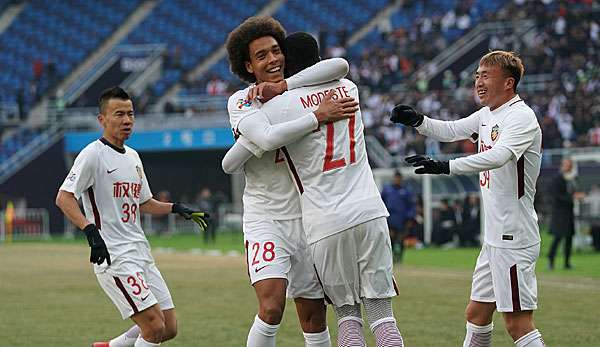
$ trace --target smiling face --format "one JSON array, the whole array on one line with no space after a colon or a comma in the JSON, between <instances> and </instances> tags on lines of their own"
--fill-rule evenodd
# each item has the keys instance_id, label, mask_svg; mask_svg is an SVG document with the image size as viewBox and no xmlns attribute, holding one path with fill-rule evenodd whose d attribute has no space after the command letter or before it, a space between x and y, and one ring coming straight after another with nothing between
<instances>
[{"instance_id":1,"label":"smiling face","mask_svg":"<svg viewBox=\"0 0 600 347\"><path fill-rule=\"evenodd\" d=\"M255 76L257 83L264 82L278 82L284 79L283 78L285 59L280 46L274 38L270 36L264 36L249 43L249 51L250 61L245 63L247 71Z\"/></svg>"},{"instance_id":2,"label":"smiling face","mask_svg":"<svg viewBox=\"0 0 600 347\"><path fill-rule=\"evenodd\" d=\"M131 100L125 100L116 98L112 98L107 101L101 112L98 116L98 120L104 129L103 133L103 137L113 144L119 147L123 147L124 142L129 138L133 130L134 120L134 115L133 104Z\"/></svg>"},{"instance_id":3,"label":"smiling face","mask_svg":"<svg viewBox=\"0 0 600 347\"><path fill-rule=\"evenodd\" d=\"M481 105L486 106L493 110L505 103L515 96L514 87L515 79L507 75L500 66L494 65L483 65L479 65L479 66L475 75L475 94L479 97Z\"/></svg>"}]
</instances>

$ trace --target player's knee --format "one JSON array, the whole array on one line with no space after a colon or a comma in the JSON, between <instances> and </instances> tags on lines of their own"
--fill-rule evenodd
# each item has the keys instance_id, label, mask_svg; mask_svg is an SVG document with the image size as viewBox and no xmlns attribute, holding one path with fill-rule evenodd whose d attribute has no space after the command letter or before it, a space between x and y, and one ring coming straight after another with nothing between
<instances>
[{"instance_id":1,"label":"player's knee","mask_svg":"<svg viewBox=\"0 0 600 347\"><path fill-rule=\"evenodd\" d=\"M276 302L269 301L261 303L260 307L259 316L264 322L268 324L275 325L280 323L282 319L284 307Z\"/></svg>"},{"instance_id":2,"label":"player's knee","mask_svg":"<svg viewBox=\"0 0 600 347\"><path fill-rule=\"evenodd\" d=\"M166 331L166 326L164 321L158 317L157 317L150 320L146 325L142 327L142 336L147 340L153 340L151 342L161 342Z\"/></svg>"},{"instance_id":3,"label":"player's knee","mask_svg":"<svg viewBox=\"0 0 600 347\"><path fill-rule=\"evenodd\" d=\"M477 309L470 305L468 305L465 311L465 317L467 321L478 326L483 326L487 325L491 322L491 318L486 314L480 310Z\"/></svg>"},{"instance_id":4,"label":"player's knee","mask_svg":"<svg viewBox=\"0 0 600 347\"><path fill-rule=\"evenodd\" d=\"M176 325L172 326L171 326L167 324L163 332L162 341L163 342L173 339L176 337L178 332L177 327Z\"/></svg>"},{"instance_id":5,"label":"player's knee","mask_svg":"<svg viewBox=\"0 0 600 347\"><path fill-rule=\"evenodd\" d=\"M166 328L163 334L162 338L162 342L164 342L173 339L177 336L178 330L177 332L177 328Z\"/></svg>"},{"instance_id":6,"label":"player's knee","mask_svg":"<svg viewBox=\"0 0 600 347\"><path fill-rule=\"evenodd\" d=\"M310 313L303 316L304 317L299 318L301 326L303 331L307 333L317 333L321 332L325 330L327 326L325 314L320 312L310 312Z\"/></svg>"},{"instance_id":7,"label":"player's knee","mask_svg":"<svg viewBox=\"0 0 600 347\"><path fill-rule=\"evenodd\" d=\"M508 314L505 318L505 327L507 331L514 341L518 340L518 339L534 329L534 325L522 317L512 317Z\"/></svg>"}]
</instances>

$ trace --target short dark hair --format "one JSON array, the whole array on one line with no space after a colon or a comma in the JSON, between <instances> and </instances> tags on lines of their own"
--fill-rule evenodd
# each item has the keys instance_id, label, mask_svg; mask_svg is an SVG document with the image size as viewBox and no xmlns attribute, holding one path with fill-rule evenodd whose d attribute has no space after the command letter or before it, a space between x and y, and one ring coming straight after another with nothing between
<instances>
[{"instance_id":1,"label":"short dark hair","mask_svg":"<svg viewBox=\"0 0 600 347\"><path fill-rule=\"evenodd\" d=\"M284 46L285 48L286 59L285 70L285 76L288 77L295 74L304 69L319 62L321 59L319 55L319 47L315 38L311 35L305 32L296 32L286 37Z\"/></svg>"},{"instance_id":2,"label":"short dark hair","mask_svg":"<svg viewBox=\"0 0 600 347\"><path fill-rule=\"evenodd\" d=\"M517 86L519 82L523 77L525 69L521 59L515 52L496 50L497 51L492 51L483 56L480 60L480 65L499 66L504 72L506 77L512 77L515 81L513 87L513 92L517 93Z\"/></svg>"},{"instance_id":3,"label":"short dark hair","mask_svg":"<svg viewBox=\"0 0 600 347\"><path fill-rule=\"evenodd\" d=\"M104 113L106 106L109 100L112 99L131 100L131 98L127 92L118 86L113 86L102 91L102 92L99 98L99 111L102 115Z\"/></svg>"},{"instance_id":4,"label":"short dark hair","mask_svg":"<svg viewBox=\"0 0 600 347\"><path fill-rule=\"evenodd\" d=\"M280 22L269 16L254 16L248 18L230 33L227 38L226 45L230 67L230 70L242 80L251 83L256 81L254 74L247 72L245 63L250 61L249 44L253 41L260 38L269 36L274 38L283 50L286 32Z\"/></svg>"}]
</instances>

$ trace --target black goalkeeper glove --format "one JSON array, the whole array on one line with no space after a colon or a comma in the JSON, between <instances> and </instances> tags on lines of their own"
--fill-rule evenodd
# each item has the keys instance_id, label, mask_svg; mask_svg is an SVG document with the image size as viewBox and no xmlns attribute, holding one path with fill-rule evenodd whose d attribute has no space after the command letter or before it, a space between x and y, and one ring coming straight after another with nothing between
<instances>
[{"instance_id":1,"label":"black goalkeeper glove","mask_svg":"<svg viewBox=\"0 0 600 347\"><path fill-rule=\"evenodd\" d=\"M396 105L393 109L391 113L390 120L394 123L400 123L406 126L415 127L420 126L423 122L425 115L417 111L410 106L406 105Z\"/></svg>"},{"instance_id":2,"label":"black goalkeeper glove","mask_svg":"<svg viewBox=\"0 0 600 347\"><path fill-rule=\"evenodd\" d=\"M101 236L97 227L95 224L88 224L83 230L87 238L88 243L91 249L90 258L90 262L95 264L100 265L106 260L110 267L111 263L110 255L108 251L105 243Z\"/></svg>"},{"instance_id":3,"label":"black goalkeeper glove","mask_svg":"<svg viewBox=\"0 0 600 347\"><path fill-rule=\"evenodd\" d=\"M173 203L172 208L172 213L176 213L178 214L187 220L191 220L198 224L201 230L205 231L208 226L208 219L211 217L208 213L197 211L181 203Z\"/></svg>"},{"instance_id":4,"label":"black goalkeeper glove","mask_svg":"<svg viewBox=\"0 0 600 347\"><path fill-rule=\"evenodd\" d=\"M416 174L450 174L449 161L440 161L434 160L426 156L420 155L413 155L415 156L406 157L405 161L418 169L414 170Z\"/></svg>"}]
</instances>

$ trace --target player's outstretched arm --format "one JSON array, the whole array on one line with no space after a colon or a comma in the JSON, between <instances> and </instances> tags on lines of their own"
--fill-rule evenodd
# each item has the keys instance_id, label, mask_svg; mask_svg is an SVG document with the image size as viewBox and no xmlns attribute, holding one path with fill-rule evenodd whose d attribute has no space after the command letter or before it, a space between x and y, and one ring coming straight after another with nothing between
<instances>
[{"instance_id":1,"label":"player's outstretched arm","mask_svg":"<svg viewBox=\"0 0 600 347\"><path fill-rule=\"evenodd\" d=\"M343 78L349 73L349 64L344 58L329 58L321 61L305 69L286 79L287 89L290 90L306 86L317 85Z\"/></svg>"},{"instance_id":2,"label":"player's outstretched arm","mask_svg":"<svg viewBox=\"0 0 600 347\"><path fill-rule=\"evenodd\" d=\"M512 156L512 152L506 148L502 147L494 148L487 151L448 161L441 161L435 160L423 155L417 155L406 157L404 161L416 168L415 173L420 174L467 174L490 170L498 168L502 166L508 162Z\"/></svg>"},{"instance_id":3,"label":"player's outstretched arm","mask_svg":"<svg viewBox=\"0 0 600 347\"><path fill-rule=\"evenodd\" d=\"M146 213L154 215L164 215L172 213L176 213L183 217L187 220L191 220L197 223L202 231L206 230L208 224L208 220L210 216L208 213L200 211L182 203L161 202L153 198L151 198L139 205L141 213Z\"/></svg>"},{"instance_id":4,"label":"player's outstretched arm","mask_svg":"<svg viewBox=\"0 0 600 347\"><path fill-rule=\"evenodd\" d=\"M73 193L62 190L59 190L56 199L56 204L62 211L69 220L85 233L90 249L90 262L99 265L103 263L106 259L108 265L111 265L110 255L96 225L88 221L82 213Z\"/></svg>"},{"instance_id":5,"label":"player's outstretched arm","mask_svg":"<svg viewBox=\"0 0 600 347\"><path fill-rule=\"evenodd\" d=\"M207 229L210 216L208 213L199 211L198 210L184 204L176 202L172 204L172 213L176 213L178 214L187 220L191 220L197 224L203 232Z\"/></svg>"},{"instance_id":6,"label":"player's outstretched arm","mask_svg":"<svg viewBox=\"0 0 600 347\"><path fill-rule=\"evenodd\" d=\"M465 157L455 159L450 161L450 170L452 174L467 174L495 169L503 166L512 158L520 158L523 154L532 144L536 136L541 136L538 124L533 113L514 112L507 115L502 124L503 129L495 145L489 150Z\"/></svg>"},{"instance_id":7,"label":"player's outstretched arm","mask_svg":"<svg viewBox=\"0 0 600 347\"><path fill-rule=\"evenodd\" d=\"M450 174L449 163L446 161L439 161L435 160L423 155L415 155L404 158L406 162L416 168L415 173L418 174Z\"/></svg>"},{"instance_id":8,"label":"player's outstretched arm","mask_svg":"<svg viewBox=\"0 0 600 347\"><path fill-rule=\"evenodd\" d=\"M270 151L296 141L315 129L322 123L331 122L352 117L358 110L358 103L353 98L349 97L339 98L338 96L334 101L334 91L329 91L319 106L318 109L311 113L289 121L272 125L264 112L260 111L240 120L238 124L237 129L243 136L262 149L266 151ZM296 115L290 115L291 118Z\"/></svg>"},{"instance_id":9,"label":"player's outstretched arm","mask_svg":"<svg viewBox=\"0 0 600 347\"><path fill-rule=\"evenodd\" d=\"M282 94L287 90L291 90L302 87L321 84L340 79L345 77L349 71L349 64L344 58L331 58L319 62L305 69L286 79L276 83L270 82L263 82L250 89L247 96L247 100L253 100L257 98L263 102L267 102L276 96Z\"/></svg>"},{"instance_id":10,"label":"player's outstretched arm","mask_svg":"<svg viewBox=\"0 0 600 347\"><path fill-rule=\"evenodd\" d=\"M253 153L242 145L238 140L228 151L224 157L222 161L222 167L224 172L228 174L232 174L240 171L246 161L252 157Z\"/></svg>"},{"instance_id":11,"label":"player's outstretched arm","mask_svg":"<svg viewBox=\"0 0 600 347\"><path fill-rule=\"evenodd\" d=\"M407 105L396 105L393 109L390 115L390 120L394 123L399 123L406 126L415 127L420 134L430 137L443 142L452 142L465 139L477 139L476 135L479 130L479 113L476 112L465 118L454 121L447 121L435 120Z\"/></svg>"}]
</instances>

